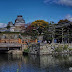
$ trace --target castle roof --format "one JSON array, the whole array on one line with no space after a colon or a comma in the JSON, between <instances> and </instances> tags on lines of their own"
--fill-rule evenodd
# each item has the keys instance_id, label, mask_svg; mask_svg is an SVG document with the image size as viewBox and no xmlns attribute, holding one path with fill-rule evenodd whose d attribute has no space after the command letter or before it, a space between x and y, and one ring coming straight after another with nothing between
<instances>
[{"instance_id":1,"label":"castle roof","mask_svg":"<svg viewBox=\"0 0 72 72\"><path fill-rule=\"evenodd\" d=\"M23 19L22 15L18 15L16 20L15 21L15 26L20 26L24 24L25 24L25 20Z\"/></svg>"}]
</instances>

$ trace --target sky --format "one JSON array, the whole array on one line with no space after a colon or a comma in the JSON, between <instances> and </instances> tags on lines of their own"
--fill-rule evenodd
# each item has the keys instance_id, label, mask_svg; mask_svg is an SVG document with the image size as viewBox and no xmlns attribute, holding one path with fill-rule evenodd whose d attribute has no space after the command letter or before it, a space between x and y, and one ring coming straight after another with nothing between
<instances>
[{"instance_id":1,"label":"sky","mask_svg":"<svg viewBox=\"0 0 72 72\"><path fill-rule=\"evenodd\" d=\"M36 20L44 20L48 22L53 21L56 23L61 19L67 19L71 21L72 21L72 0L0 0L0 27L3 27L7 25L9 21L12 21L14 24L16 17L17 19L17 15L22 15L26 23L32 22Z\"/></svg>"}]
</instances>

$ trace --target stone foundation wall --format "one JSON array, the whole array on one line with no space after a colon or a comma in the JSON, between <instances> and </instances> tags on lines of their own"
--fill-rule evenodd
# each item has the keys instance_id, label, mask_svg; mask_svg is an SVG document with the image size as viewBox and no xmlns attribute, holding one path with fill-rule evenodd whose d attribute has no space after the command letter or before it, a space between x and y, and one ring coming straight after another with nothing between
<instances>
[{"instance_id":1,"label":"stone foundation wall","mask_svg":"<svg viewBox=\"0 0 72 72\"><path fill-rule=\"evenodd\" d=\"M47 44L43 44L45 45L40 45L40 55L47 54L52 54L53 50L54 51L51 45Z\"/></svg>"},{"instance_id":2,"label":"stone foundation wall","mask_svg":"<svg viewBox=\"0 0 72 72\"><path fill-rule=\"evenodd\" d=\"M19 38L19 34L14 34L16 33L12 34L0 34L0 39L18 39ZM31 39L31 36L22 36L21 34L22 39Z\"/></svg>"},{"instance_id":3,"label":"stone foundation wall","mask_svg":"<svg viewBox=\"0 0 72 72\"><path fill-rule=\"evenodd\" d=\"M40 44L38 43L34 44L30 44L29 47L29 53L32 54L40 54Z\"/></svg>"},{"instance_id":4,"label":"stone foundation wall","mask_svg":"<svg viewBox=\"0 0 72 72\"><path fill-rule=\"evenodd\" d=\"M30 49L30 52L29 53L33 54L44 55L48 54L52 54L55 53L53 54L60 53L67 53L72 52L72 44L67 45L69 44L62 44L56 43L58 44L54 43L55 44L51 43L53 44L48 44L40 43L40 46L37 47L37 44L32 44L29 49Z\"/></svg>"},{"instance_id":5,"label":"stone foundation wall","mask_svg":"<svg viewBox=\"0 0 72 72\"><path fill-rule=\"evenodd\" d=\"M18 39L19 38L19 34L0 34L0 39Z\"/></svg>"},{"instance_id":6,"label":"stone foundation wall","mask_svg":"<svg viewBox=\"0 0 72 72\"><path fill-rule=\"evenodd\" d=\"M24 53L20 50L10 50L6 53L11 54L22 54Z\"/></svg>"}]
</instances>

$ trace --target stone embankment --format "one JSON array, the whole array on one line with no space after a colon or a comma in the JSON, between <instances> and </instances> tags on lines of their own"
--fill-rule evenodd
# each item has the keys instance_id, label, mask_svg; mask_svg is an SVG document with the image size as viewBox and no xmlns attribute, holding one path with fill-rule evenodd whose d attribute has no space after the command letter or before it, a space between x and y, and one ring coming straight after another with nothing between
<instances>
[{"instance_id":1,"label":"stone embankment","mask_svg":"<svg viewBox=\"0 0 72 72\"><path fill-rule=\"evenodd\" d=\"M20 50L11 50L6 53L10 54L22 54L24 53Z\"/></svg>"},{"instance_id":2,"label":"stone embankment","mask_svg":"<svg viewBox=\"0 0 72 72\"><path fill-rule=\"evenodd\" d=\"M72 44L61 44L57 43L47 44L41 43L39 44L31 44L29 47L29 53L32 54L44 55L45 54L51 54L64 53L71 53L72 51Z\"/></svg>"},{"instance_id":3,"label":"stone embankment","mask_svg":"<svg viewBox=\"0 0 72 72\"><path fill-rule=\"evenodd\" d=\"M52 45L50 44L40 44L40 55L47 54L52 54L52 53L54 50Z\"/></svg>"}]
</instances>

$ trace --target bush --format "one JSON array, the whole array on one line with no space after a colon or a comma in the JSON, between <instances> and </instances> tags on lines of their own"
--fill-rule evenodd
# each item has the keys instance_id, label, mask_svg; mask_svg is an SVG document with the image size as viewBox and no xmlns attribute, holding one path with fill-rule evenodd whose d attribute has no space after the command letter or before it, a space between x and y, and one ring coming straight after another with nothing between
<instances>
[{"instance_id":1,"label":"bush","mask_svg":"<svg viewBox=\"0 0 72 72\"><path fill-rule=\"evenodd\" d=\"M64 45L64 46L63 50L67 50L68 46L69 45Z\"/></svg>"},{"instance_id":2,"label":"bush","mask_svg":"<svg viewBox=\"0 0 72 72\"><path fill-rule=\"evenodd\" d=\"M55 48L55 52L61 52L68 49L68 45L64 45L64 47L60 45L58 48Z\"/></svg>"},{"instance_id":3,"label":"bush","mask_svg":"<svg viewBox=\"0 0 72 72\"><path fill-rule=\"evenodd\" d=\"M55 48L55 52L62 52L63 49L61 48Z\"/></svg>"},{"instance_id":4,"label":"bush","mask_svg":"<svg viewBox=\"0 0 72 72\"><path fill-rule=\"evenodd\" d=\"M69 48L69 51L72 51L72 48Z\"/></svg>"},{"instance_id":5,"label":"bush","mask_svg":"<svg viewBox=\"0 0 72 72\"><path fill-rule=\"evenodd\" d=\"M55 52L62 52L63 51L63 47L62 46L58 46L60 47L55 48Z\"/></svg>"},{"instance_id":6,"label":"bush","mask_svg":"<svg viewBox=\"0 0 72 72\"><path fill-rule=\"evenodd\" d=\"M29 51L28 47L27 49L24 49L24 52L28 53Z\"/></svg>"}]
</instances>

